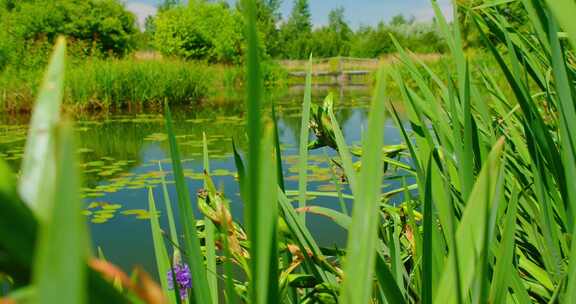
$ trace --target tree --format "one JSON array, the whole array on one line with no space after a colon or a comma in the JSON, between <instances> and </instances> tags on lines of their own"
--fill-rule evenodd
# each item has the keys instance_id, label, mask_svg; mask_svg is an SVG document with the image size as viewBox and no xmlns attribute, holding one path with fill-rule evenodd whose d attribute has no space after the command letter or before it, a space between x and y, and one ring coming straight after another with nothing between
<instances>
[{"instance_id":1,"label":"tree","mask_svg":"<svg viewBox=\"0 0 576 304\"><path fill-rule=\"evenodd\" d=\"M203 2L191 2L189 6L178 6L160 13L156 18L154 40L157 49L164 54L170 56L176 56L188 59L206 60L212 62L237 63L241 61L244 47L243 30L243 21L239 13L230 9L226 6L219 3L211 3Z\"/></svg>"},{"instance_id":2,"label":"tree","mask_svg":"<svg viewBox=\"0 0 576 304\"><path fill-rule=\"evenodd\" d=\"M366 26L359 29L356 34L352 44L350 53L352 57L374 58L386 53L390 53L394 51L394 46L390 37L391 31L382 21L375 27L370 27Z\"/></svg>"},{"instance_id":3,"label":"tree","mask_svg":"<svg viewBox=\"0 0 576 304\"><path fill-rule=\"evenodd\" d=\"M278 28L278 24L281 19L281 15L279 11L281 2L281 0L255 0L257 27L262 39L261 40L262 45L265 49L265 53L272 57L278 57L280 53L281 48L280 33ZM241 1L236 1L236 8L240 13L244 10Z\"/></svg>"},{"instance_id":4,"label":"tree","mask_svg":"<svg viewBox=\"0 0 576 304\"><path fill-rule=\"evenodd\" d=\"M151 15L149 16L147 16L144 23L144 31L145 33L153 35L156 30L155 19L155 17Z\"/></svg>"},{"instance_id":5,"label":"tree","mask_svg":"<svg viewBox=\"0 0 576 304\"><path fill-rule=\"evenodd\" d=\"M135 18L131 13L127 11L122 3L117 0L88 0L84 1L66 0L34 0L12 1L4 0L4 4L10 4L10 9L3 13L1 22L4 36L2 40L11 42L10 56L12 63L19 65L35 66L44 64L57 36L63 35L67 37L69 42L69 53L74 58L89 56L123 56L132 50L134 46L134 38L137 33Z\"/></svg>"},{"instance_id":6,"label":"tree","mask_svg":"<svg viewBox=\"0 0 576 304\"><path fill-rule=\"evenodd\" d=\"M406 19L402 14L394 16L391 20L390 23L391 26L399 26L404 25L408 23Z\"/></svg>"},{"instance_id":7,"label":"tree","mask_svg":"<svg viewBox=\"0 0 576 304\"><path fill-rule=\"evenodd\" d=\"M311 32L312 28L311 15L308 0L295 0L294 6L287 24L297 30L303 32Z\"/></svg>"},{"instance_id":8,"label":"tree","mask_svg":"<svg viewBox=\"0 0 576 304\"><path fill-rule=\"evenodd\" d=\"M264 46L267 53L273 57L278 56L281 46L279 38L279 30L277 25L281 19L281 15L279 11L281 0L258 0L256 3L258 28L264 37Z\"/></svg>"},{"instance_id":9,"label":"tree","mask_svg":"<svg viewBox=\"0 0 576 304\"><path fill-rule=\"evenodd\" d=\"M166 11L177 6L181 4L180 1L181 0L164 0L164 2L158 6L158 11L161 12Z\"/></svg>"},{"instance_id":10,"label":"tree","mask_svg":"<svg viewBox=\"0 0 576 304\"><path fill-rule=\"evenodd\" d=\"M295 0L290 16L286 23L281 27L281 38L284 48L283 56L289 58L296 58L296 59L308 57L311 50L311 40L312 28L311 15L309 7L308 0Z\"/></svg>"},{"instance_id":11,"label":"tree","mask_svg":"<svg viewBox=\"0 0 576 304\"><path fill-rule=\"evenodd\" d=\"M395 27L399 27L408 25L412 25L415 23L415 19L413 16L408 19L403 15L402 14L398 14L400 15L393 16L390 22L390 26Z\"/></svg>"},{"instance_id":12,"label":"tree","mask_svg":"<svg viewBox=\"0 0 576 304\"><path fill-rule=\"evenodd\" d=\"M313 52L316 57L324 57L345 56L349 55L351 40L353 36L353 32L345 20L343 7L339 7L329 12L329 24L313 32Z\"/></svg>"}]
</instances>

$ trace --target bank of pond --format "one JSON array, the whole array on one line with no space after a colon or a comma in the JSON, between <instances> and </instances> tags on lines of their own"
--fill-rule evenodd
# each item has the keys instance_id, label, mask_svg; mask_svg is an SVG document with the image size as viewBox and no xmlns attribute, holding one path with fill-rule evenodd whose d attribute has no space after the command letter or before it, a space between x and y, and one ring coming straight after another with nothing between
<instances>
[{"instance_id":1,"label":"bank of pond","mask_svg":"<svg viewBox=\"0 0 576 304\"><path fill-rule=\"evenodd\" d=\"M79 113L121 113L125 111L141 111L155 109L157 113L164 101L176 106L192 106L203 104L242 102L245 83L245 68L241 65L210 64L202 61L187 61L182 59L135 55L122 59L87 59L81 60L72 58L67 62L63 103L64 107L68 112ZM370 87L374 85L376 69L380 63L390 66L397 65L396 56L392 55L378 59L351 59L331 58L314 60L312 68L314 72L313 83L317 86L336 86L340 87L361 86ZM35 100L42 77L42 70L9 66L0 73L0 112L20 112L29 113ZM292 89L303 85L307 67L306 61L270 61L262 61L263 82L268 93L276 96ZM422 55L413 56L428 63L435 69L440 69L447 60L443 55ZM393 84L389 83L388 94L400 99L400 93Z\"/></svg>"}]
</instances>

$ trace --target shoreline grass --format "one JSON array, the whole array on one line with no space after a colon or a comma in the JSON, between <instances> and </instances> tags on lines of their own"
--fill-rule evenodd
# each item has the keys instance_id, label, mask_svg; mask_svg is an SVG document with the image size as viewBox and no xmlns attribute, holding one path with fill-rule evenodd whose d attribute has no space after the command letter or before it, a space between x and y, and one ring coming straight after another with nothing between
<instances>
[{"instance_id":1,"label":"shoreline grass","mask_svg":"<svg viewBox=\"0 0 576 304\"><path fill-rule=\"evenodd\" d=\"M103 112L151 108L161 109L165 101L172 105L193 105L205 101L221 99L222 91L239 89L244 86L244 69L240 66L214 65L201 62L187 61L176 59L127 59L92 59L79 61L69 65L66 70L65 87L63 95L63 106L70 112ZM32 70L21 70L10 65L0 75L0 112L30 112L33 106L42 72ZM281 87L286 83L285 71L274 63L264 64L264 82L267 87Z\"/></svg>"}]
</instances>

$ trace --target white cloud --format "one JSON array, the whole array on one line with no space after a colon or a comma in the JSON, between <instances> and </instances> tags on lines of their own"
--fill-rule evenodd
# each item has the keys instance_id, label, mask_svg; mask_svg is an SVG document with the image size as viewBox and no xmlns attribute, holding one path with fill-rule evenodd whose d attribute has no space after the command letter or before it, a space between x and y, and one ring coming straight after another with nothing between
<instances>
[{"instance_id":1,"label":"white cloud","mask_svg":"<svg viewBox=\"0 0 576 304\"><path fill-rule=\"evenodd\" d=\"M154 15L157 13L157 9L155 6L147 4L135 2L128 2L126 5L126 9L130 11L136 15L138 24L142 29L144 27L145 19L149 16Z\"/></svg>"},{"instance_id":2,"label":"white cloud","mask_svg":"<svg viewBox=\"0 0 576 304\"><path fill-rule=\"evenodd\" d=\"M414 12L414 16L417 21L423 21L421 22L430 21L435 18L435 13L431 5L429 7L418 10ZM442 13L445 17L448 22L451 22L453 19L453 7L450 0L443 1L438 1L438 5Z\"/></svg>"}]
</instances>

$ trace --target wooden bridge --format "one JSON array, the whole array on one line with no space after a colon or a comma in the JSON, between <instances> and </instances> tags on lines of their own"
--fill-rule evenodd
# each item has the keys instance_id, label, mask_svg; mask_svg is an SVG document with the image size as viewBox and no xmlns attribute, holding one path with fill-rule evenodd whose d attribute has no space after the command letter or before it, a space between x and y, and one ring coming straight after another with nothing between
<instances>
[{"instance_id":1,"label":"wooden bridge","mask_svg":"<svg viewBox=\"0 0 576 304\"><path fill-rule=\"evenodd\" d=\"M348 57L335 57L333 58L326 58L313 60L312 67L312 76L316 78L321 78L323 83L329 82L331 84L348 84L360 80L365 83L368 76L378 68L379 60L377 59L352 58ZM303 80L307 74L307 68L308 60L287 60L280 63L289 70L289 76L293 78L299 78Z\"/></svg>"}]
</instances>

